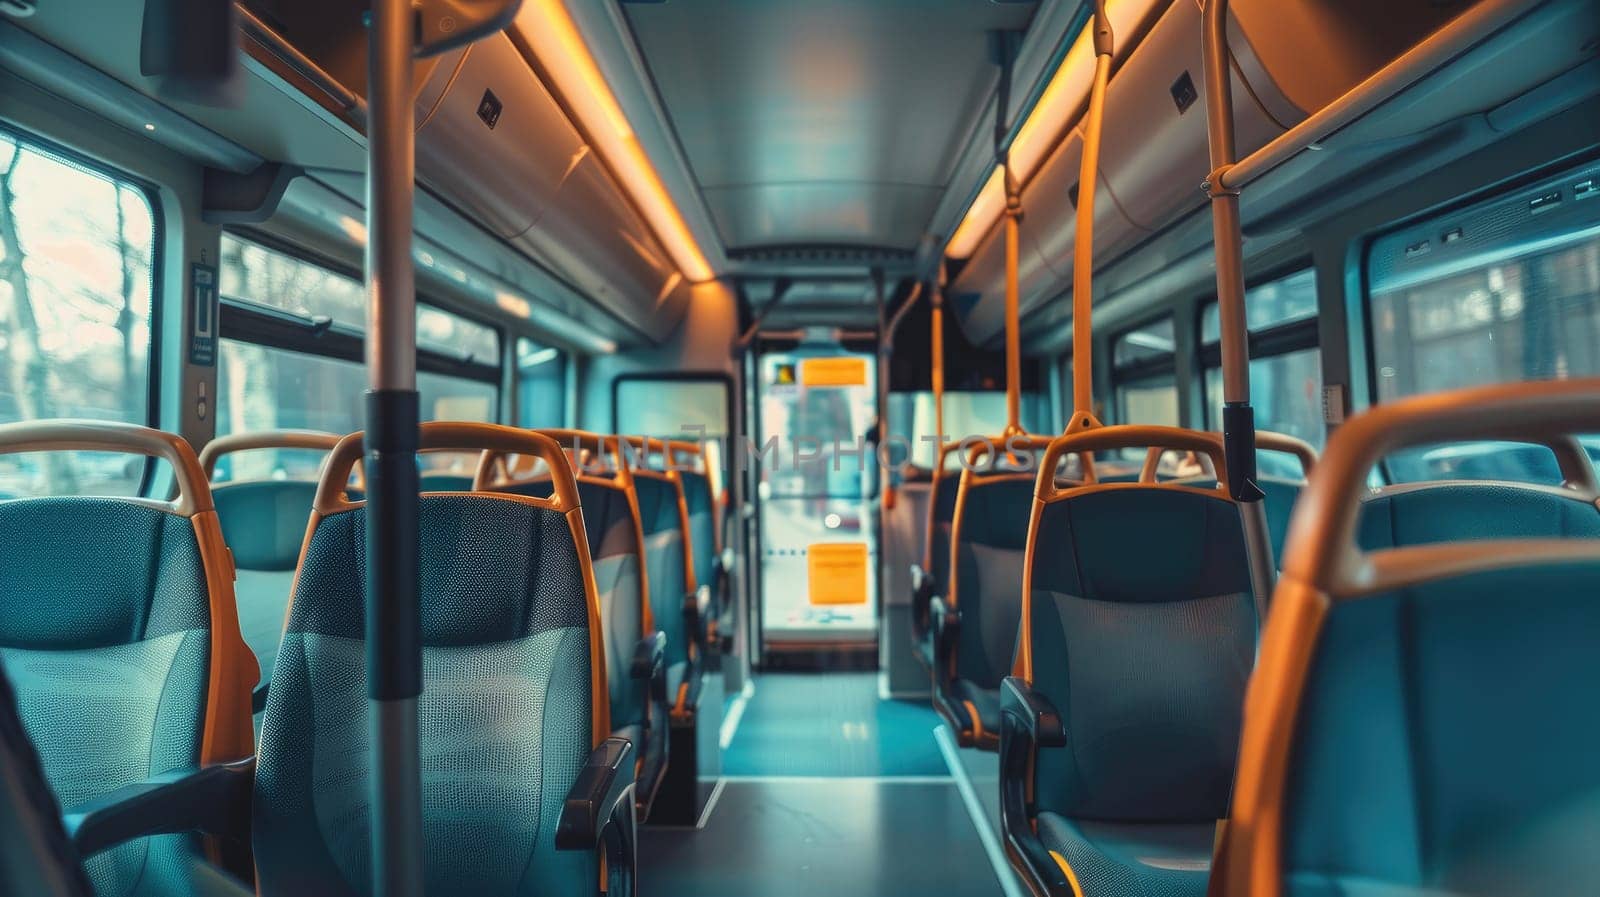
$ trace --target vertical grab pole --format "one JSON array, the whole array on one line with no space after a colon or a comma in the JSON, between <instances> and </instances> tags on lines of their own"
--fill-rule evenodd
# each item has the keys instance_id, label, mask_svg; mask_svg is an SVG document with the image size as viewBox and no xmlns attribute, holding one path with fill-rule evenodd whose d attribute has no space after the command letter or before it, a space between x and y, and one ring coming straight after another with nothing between
<instances>
[{"instance_id":1,"label":"vertical grab pole","mask_svg":"<svg viewBox=\"0 0 1600 897\"><path fill-rule=\"evenodd\" d=\"M367 485L365 615L366 665L371 716L369 777L373 892L381 897L420 897L423 888L422 839L417 702L422 686L418 580L419 404L416 381L414 270L411 251L414 189L414 125L412 73L416 20L409 0L374 0L369 31L369 58L366 285L368 309L366 425L364 459Z\"/></svg>"},{"instance_id":2,"label":"vertical grab pole","mask_svg":"<svg viewBox=\"0 0 1600 897\"><path fill-rule=\"evenodd\" d=\"M1093 312L1094 210L1105 101L1114 49L1114 38L1103 0L1095 0L1093 43L1096 56L1089 105L1085 118L1084 146L1081 159L1075 233L1073 281L1073 412L1065 431L1070 433L1101 426L1093 412Z\"/></svg>"},{"instance_id":3,"label":"vertical grab pole","mask_svg":"<svg viewBox=\"0 0 1600 897\"><path fill-rule=\"evenodd\" d=\"M1008 158L1004 165L1004 178L1006 195L1005 225L1005 326L1007 436L1023 432L1020 423L1020 396L1021 366L1019 309L1020 303L1018 278L1020 223L1022 212L1019 184L1013 174Z\"/></svg>"},{"instance_id":4,"label":"vertical grab pole","mask_svg":"<svg viewBox=\"0 0 1600 897\"><path fill-rule=\"evenodd\" d=\"M1226 184L1227 172L1237 162L1227 32L1228 0L1204 0L1203 25L1203 54L1208 140L1212 170L1203 184L1212 210L1224 396L1223 429L1229 495L1240 505L1252 562L1252 575L1260 612L1272 588L1274 566L1257 475L1254 420L1250 397L1248 335L1246 314L1239 190Z\"/></svg>"}]
</instances>

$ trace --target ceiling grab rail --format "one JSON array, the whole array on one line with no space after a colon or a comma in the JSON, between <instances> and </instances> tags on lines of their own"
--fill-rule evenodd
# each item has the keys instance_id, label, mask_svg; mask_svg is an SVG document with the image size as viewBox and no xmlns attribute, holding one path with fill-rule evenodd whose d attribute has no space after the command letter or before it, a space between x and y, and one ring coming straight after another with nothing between
<instances>
[{"instance_id":1,"label":"ceiling grab rail","mask_svg":"<svg viewBox=\"0 0 1600 897\"><path fill-rule=\"evenodd\" d=\"M1259 614L1263 620L1275 578L1270 537L1257 472L1255 424L1251 400L1239 188L1225 184L1225 175L1237 160L1227 28L1228 0L1204 0L1203 27L1204 96L1211 170L1202 185L1212 212L1223 387L1222 419L1228 495L1240 506Z\"/></svg>"},{"instance_id":2,"label":"ceiling grab rail","mask_svg":"<svg viewBox=\"0 0 1600 897\"><path fill-rule=\"evenodd\" d=\"M1102 426L1093 409L1093 344L1092 311L1093 302L1094 210L1106 95L1114 53L1114 37L1103 0L1095 0L1093 21L1093 43L1095 54L1095 68L1086 115L1080 170L1074 248L1072 325L1073 329L1072 373L1073 379L1073 411L1064 432L1070 434Z\"/></svg>"}]
</instances>

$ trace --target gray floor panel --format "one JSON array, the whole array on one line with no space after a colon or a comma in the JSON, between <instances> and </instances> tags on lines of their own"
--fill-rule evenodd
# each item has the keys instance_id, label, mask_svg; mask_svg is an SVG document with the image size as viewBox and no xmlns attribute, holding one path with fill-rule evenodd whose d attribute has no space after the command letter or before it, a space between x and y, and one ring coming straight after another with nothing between
<instances>
[{"instance_id":1,"label":"gray floor panel","mask_svg":"<svg viewBox=\"0 0 1600 897\"><path fill-rule=\"evenodd\" d=\"M954 782L920 780L815 778L727 781L702 830L645 828L641 832L640 894L644 897L882 897L939 895L993 897L1003 893Z\"/></svg>"}]
</instances>

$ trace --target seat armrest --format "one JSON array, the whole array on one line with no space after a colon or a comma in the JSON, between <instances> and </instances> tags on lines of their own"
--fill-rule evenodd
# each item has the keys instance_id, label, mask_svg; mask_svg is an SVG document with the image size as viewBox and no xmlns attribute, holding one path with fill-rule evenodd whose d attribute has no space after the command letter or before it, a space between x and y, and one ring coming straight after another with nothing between
<instances>
[{"instance_id":1,"label":"seat armrest","mask_svg":"<svg viewBox=\"0 0 1600 897\"><path fill-rule=\"evenodd\" d=\"M1019 677L1007 677L1002 681L999 760L1000 827L1015 869L1033 894L1043 897L1074 897L1080 892L1038 836L1035 823L1037 809L1033 799L1037 753L1043 747L1060 747L1066 745L1066 734L1062 718L1050 701Z\"/></svg>"},{"instance_id":2,"label":"seat armrest","mask_svg":"<svg viewBox=\"0 0 1600 897\"><path fill-rule=\"evenodd\" d=\"M961 612L956 608L948 606L942 596L935 595L930 600L929 607L931 630L933 637L935 671L947 681L954 676L953 660L960 634L961 622Z\"/></svg>"},{"instance_id":3,"label":"seat armrest","mask_svg":"<svg viewBox=\"0 0 1600 897\"><path fill-rule=\"evenodd\" d=\"M692 633L698 639L702 631L702 626L710 611L712 593L709 584L701 584L692 592L685 595L683 608L688 632Z\"/></svg>"},{"instance_id":4,"label":"seat armrest","mask_svg":"<svg viewBox=\"0 0 1600 897\"><path fill-rule=\"evenodd\" d=\"M932 594L932 585L931 574L924 570L920 564L913 562L910 566L910 578L913 594L914 603L927 600Z\"/></svg>"},{"instance_id":5,"label":"seat armrest","mask_svg":"<svg viewBox=\"0 0 1600 897\"><path fill-rule=\"evenodd\" d=\"M626 812L632 814L633 768L634 745L627 739L613 735L592 751L565 799L556 834L557 850L593 850L601 847L604 830L621 807L626 806Z\"/></svg>"},{"instance_id":6,"label":"seat armrest","mask_svg":"<svg viewBox=\"0 0 1600 897\"><path fill-rule=\"evenodd\" d=\"M652 680L664 671L666 639L665 633L658 631L639 640L636 644L631 663L630 676L636 680Z\"/></svg>"},{"instance_id":7,"label":"seat armrest","mask_svg":"<svg viewBox=\"0 0 1600 897\"><path fill-rule=\"evenodd\" d=\"M248 833L255 762L254 756L229 763L178 768L122 787L63 812L63 826L81 855L85 857L140 837L193 831L222 836L241 837Z\"/></svg>"},{"instance_id":8,"label":"seat armrest","mask_svg":"<svg viewBox=\"0 0 1600 897\"><path fill-rule=\"evenodd\" d=\"M1020 678L1007 676L1003 681L1001 691L1001 710L1003 721L1015 726L1017 731L1026 735L1037 747L1064 747L1067 742L1064 724L1060 713L1046 697Z\"/></svg>"}]
</instances>

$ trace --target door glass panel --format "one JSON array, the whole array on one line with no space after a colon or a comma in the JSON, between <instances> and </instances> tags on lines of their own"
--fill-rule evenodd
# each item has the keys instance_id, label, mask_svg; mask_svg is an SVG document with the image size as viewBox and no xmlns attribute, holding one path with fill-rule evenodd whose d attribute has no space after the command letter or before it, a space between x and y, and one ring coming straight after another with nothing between
<instances>
[{"instance_id":1,"label":"door glass panel","mask_svg":"<svg viewBox=\"0 0 1600 897\"><path fill-rule=\"evenodd\" d=\"M877 459L867 438L875 420L876 368L871 356L799 351L762 356L760 364L760 443L747 461L759 465L759 494L761 499L763 635L769 646L788 642L854 642L875 640L877 623Z\"/></svg>"}]
</instances>

